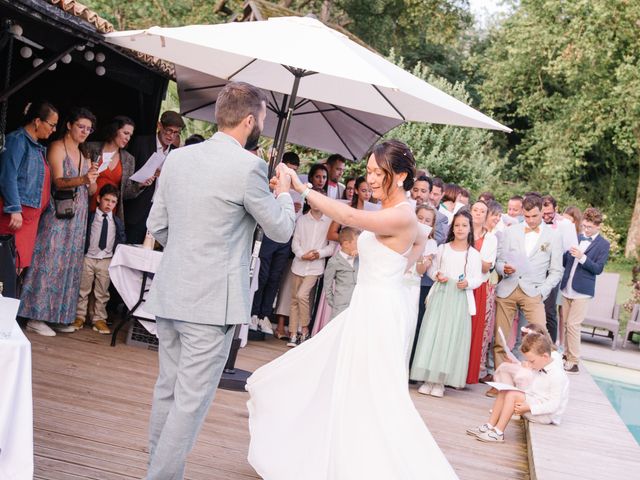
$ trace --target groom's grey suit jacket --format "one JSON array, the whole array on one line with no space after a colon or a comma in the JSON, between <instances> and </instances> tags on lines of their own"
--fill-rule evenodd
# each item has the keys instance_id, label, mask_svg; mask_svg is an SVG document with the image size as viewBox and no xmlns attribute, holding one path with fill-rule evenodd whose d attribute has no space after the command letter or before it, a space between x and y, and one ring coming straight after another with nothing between
<instances>
[{"instance_id":1,"label":"groom's grey suit jacket","mask_svg":"<svg viewBox=\"0 0 640 480\"><path fill-rule=\"evenodd\" d=\"M509 226L504 232L502 239L499 243L496 265L496 271L503 277L496 287L496 295L501 298L506 298L519 286L525 294L531 297L541 294L544 300L561 279L563 272L562 259L563 253L562 240L557 231L550 228L543 224L540 225L541 231L538 241L530 255L526 255L525 244L525 222ZM514 255L527 258L530 268L529 273L516 272L510 275L504 275L504 267L509 257Z\"/></svg>"},{"instance_id":2,"label":"groom's grey suit jacket","mask_svg":"<svg viewBox=\"0 0 640 480\"><path fill-rule=\"evenodd\" d=\"M249 292L249 266L251 245L256 222L261 225L266 236L277 242L287 242L292 235L295 224L295 213L291 198L287 193L274 198L268 187L266 162L245 150L232 136L219 132L206 142L173 150L165 162L159 180L159 185L147 223L148 229L164 247L164 253L145 305L146 310L160 317L203 324L220 325L246 323L250 317Z\"/></svg>"}]
</instances>

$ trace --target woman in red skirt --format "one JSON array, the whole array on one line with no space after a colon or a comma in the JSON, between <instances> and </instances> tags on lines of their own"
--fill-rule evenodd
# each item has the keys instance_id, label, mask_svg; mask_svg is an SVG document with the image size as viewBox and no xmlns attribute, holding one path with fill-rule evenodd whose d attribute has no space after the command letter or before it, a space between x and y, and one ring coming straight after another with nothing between
<instances>
[{"instance_id":1,"label":"woman in red skirt","mask_svg":"<svg viewBox=\"0 0 640 480\"><path fill-rule=\"evenodd\" d=\"M46 161L46 148L38 142L47 139L56 129L58 121L58 113L54 106L46 102L28 104L25 114L23 126L7 135L5 149L0 155L0 234L14 234L17 253L16 264L19 275L24 268L30 266L41 214L49 207L51 182L49 167Z\"/></svg>"},{"instance_id":2,"label":"woman in red skirt","mask_svg":"<svg viewBox=\"0 0 640 480\"><path fill-rule=\"evenodd\" d=\"M476 201L471 208L475 243L474 248L480 252L482 264L483 283L473 291L476 305L476 314L472 316L472 327L469 363L466 384L473 384L478 383L480 370L486 317L486 308L488 292L487 288L491 269L495 263L497 252L497 239L495 235L488 232L485 226L488 209L486 203L482 201Z\"/></svg>"}]
</instances>

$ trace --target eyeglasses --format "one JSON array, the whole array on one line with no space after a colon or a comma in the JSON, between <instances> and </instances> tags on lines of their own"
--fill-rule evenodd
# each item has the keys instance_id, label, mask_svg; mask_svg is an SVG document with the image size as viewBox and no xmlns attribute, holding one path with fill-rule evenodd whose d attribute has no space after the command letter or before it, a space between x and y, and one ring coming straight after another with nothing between
<instances>
[{"instance_id":1,"label":"eyeglasses","mask_svg":"<svg viewBox=\"0 0 640 480\"><path fill-rule=\"evenodd\" d=\"M43 120L43 122L49 125L52 129L56 129L57 125L57 123L52 123L46 120Z\"/></svg>"},{"instance_id":2,"label":"eyeglasses","mask_svg":"<svg viewBox=\"0 0 640 480\"><path fill-rule=\"evenodd\" d=\"M163 127L162 129L165 134L169 136L175 136L180 135L181 131L180 129L175 129L167 128Z\"/></svg>"},{"instance_id":3,"label":"eyeglasses","mask_svg":"<svg viewBox=\"0 0 640 480\"><path fill-rule=\"evenodd\" d=\"M95 131L91 126L81 125L76 124L77 128L83 132L91 134L92 133Z\"/></svg>"}]
</instances>

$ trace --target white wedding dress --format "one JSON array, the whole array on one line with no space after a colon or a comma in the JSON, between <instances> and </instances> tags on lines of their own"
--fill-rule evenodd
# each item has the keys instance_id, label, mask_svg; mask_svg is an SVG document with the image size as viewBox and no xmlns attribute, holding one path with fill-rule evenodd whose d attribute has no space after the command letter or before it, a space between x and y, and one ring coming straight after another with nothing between
<instances>
[{"instance_id":1,"label":"white wedding dress","mask_svg":"<svg viewBox=\"0 0 640 480\"><path fill-rule=\"evenodd\" d=\"M357 240L360 262L358 278L350 306L312 338L259 369L249 378L247 386L251 398L248 403L251 440L248 459L260 476L267 480L434 480L458 478L413 405L408 389L407 355L416 321L416 308L408 301L407 284L403 279L407 265L406 258L379 242L373 233L364 231Z\"/></svg>"}]
</instances>

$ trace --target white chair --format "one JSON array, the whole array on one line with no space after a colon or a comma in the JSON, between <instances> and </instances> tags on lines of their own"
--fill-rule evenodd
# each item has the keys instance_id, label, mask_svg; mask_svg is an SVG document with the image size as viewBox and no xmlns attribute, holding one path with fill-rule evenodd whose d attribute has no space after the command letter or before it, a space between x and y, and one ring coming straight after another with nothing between
<instances>
[{"instance_id":1,"label":"white chair","mask_svg":"<svg viewBox=\"0 0 640 480\"><path fill-rule=\"evenodd\" d=\"M596 277L595 295L589 304L585 318L582 324L584 326L592 327L591 336L598 335L612 338L612 349L616 350L619 333L619 323L620 305L616 304L616 298L620 275L617 273L602 273ZM597 328L610 331L608 335L600 335L595 332Z\"/></svg>"}]
</instances>

